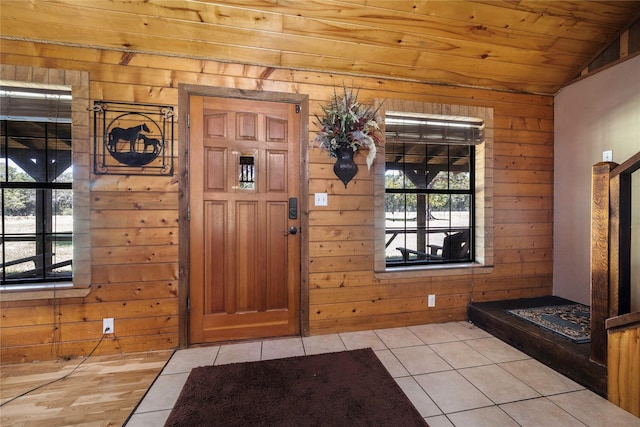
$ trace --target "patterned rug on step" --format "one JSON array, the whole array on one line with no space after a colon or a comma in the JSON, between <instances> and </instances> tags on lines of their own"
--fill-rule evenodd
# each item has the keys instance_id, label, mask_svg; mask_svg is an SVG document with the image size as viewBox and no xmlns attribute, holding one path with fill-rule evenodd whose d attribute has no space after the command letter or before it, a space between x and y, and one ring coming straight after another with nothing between
<instances>
[{"instance_id":1,"label":"patterned rug on step","mask_svg":"<svg viewBox=\"0 0 640 427\"><path fill-rule=\"evenodd\" d=\"M568 305L549 306L532 308L507 310L508 313L544 328L576 343L586 343L590 342L590 307L582 304L570 304Z\"/></svg>"}]
</instances>

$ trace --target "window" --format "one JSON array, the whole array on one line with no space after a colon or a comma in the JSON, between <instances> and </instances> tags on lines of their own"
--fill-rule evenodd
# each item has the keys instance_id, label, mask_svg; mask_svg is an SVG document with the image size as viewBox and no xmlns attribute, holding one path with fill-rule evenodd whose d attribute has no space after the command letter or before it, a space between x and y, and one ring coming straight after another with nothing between
<instances>
[{"instance_id":1,"label":"window","mask_svg":"<svg viewBox=\"0 0 640 427\"><path fill-rule=\"evenodd\" d=\"M0 181L2 209L2 266L0 277L2 286L65 280L70 281L72 277L73 243L72 238L73 222L71 106L71 93L67 88L33 85L22 87L1 86L0 94L2 103L0 115Z\"/></svg>"},{"instance_id":2,"label":"window","mask_svg":"<svg viewBox=\"0 0 640 427\"><path fill-rule=\"evenodd\" d=\"M255 160L253 155L240 155L239 161L240 159L239 187L242 189L255 190Z\"/></svg>"},{"instance_id":3,"label":"window","mask_svg":"<svg viewBox=\"0 0 640 427\"><path fill-rule=\"evenodd\" d=\"M385 122L385 258L387 267L409 266L425 264L448 264L474 261L475 199L475 146L484 141L484 123L482 119L446 116L387 112Z\"/></svg>"}]
</instances>

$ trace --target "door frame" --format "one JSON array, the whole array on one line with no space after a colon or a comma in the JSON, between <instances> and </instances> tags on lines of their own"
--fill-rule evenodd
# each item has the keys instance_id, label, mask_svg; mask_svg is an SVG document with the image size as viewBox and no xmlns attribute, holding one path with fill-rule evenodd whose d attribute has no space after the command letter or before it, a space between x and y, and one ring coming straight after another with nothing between
<instances>
[{"instance_id":1,"label":"door frame","mask_svg":"<svg viewBox=\"0 0 640 427\"><path fill-rule=\"evenodd\" d=\"M189 128L188 128L190 96L199 96L219 98L227 98L297 104L300 108L300 133L299 137L300 149L299 215L300 221L300 334L306 337L309 333L309 267L308 263L309 255L309 197L308 186L309 178L308 157L309 135L309 100L308 95L292 93L271 92L185 84L178 84L178 122L179 126L178 159L178 189L179 249L178 270L179 274L178 285L178 348L185 348L189 347L189 307L190 277L189 273L190 249L188 210L190 205L189 182Z\"/></svg>"}]
</instances>

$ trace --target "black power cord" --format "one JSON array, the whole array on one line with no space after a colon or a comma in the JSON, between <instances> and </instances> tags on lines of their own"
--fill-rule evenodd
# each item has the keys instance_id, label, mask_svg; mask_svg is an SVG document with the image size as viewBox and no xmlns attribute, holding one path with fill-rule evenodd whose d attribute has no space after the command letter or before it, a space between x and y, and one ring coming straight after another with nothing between
<instances>
[{"instance_id":1,"label":"black power cord","mask_svg":"<svg viewBox=\"0 0 640 427\"><path fill-rule=\"evenodd\" d=\"M33 392L47 386L65 379L72 375L82 364L90 358L97 349L104 339L107 332L108 332L109 328L107 328L96 345L86 357L70 372L61 377L35 387L8 400L0 404L0 408L11 402L17 399Z\"/></svg>"}]
</instances>

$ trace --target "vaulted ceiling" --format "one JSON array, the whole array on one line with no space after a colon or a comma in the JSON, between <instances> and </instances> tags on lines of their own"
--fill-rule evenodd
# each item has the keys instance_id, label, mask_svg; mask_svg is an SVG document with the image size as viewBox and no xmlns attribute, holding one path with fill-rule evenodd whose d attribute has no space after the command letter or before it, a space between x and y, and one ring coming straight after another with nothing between
<instances>
[{"instance_id":1,"label":"vaulted ceiling","mask_svg":"<svg viewBox=\"0 0 640 427\"><path fill-rule=\"evenodd\" d=\"M149 0L145 1L97 0L1 0L0 11L2 36L118 50L125 52L154 52L192 58L211 59L236 63L307 70L319 70L358 76L366 76L534 93L552 94L577 77L584 68L638 18L640 1L558 1L536 0L505 1L363 0L237 0L211 1Z\"/></svg>"}]
</instances>

